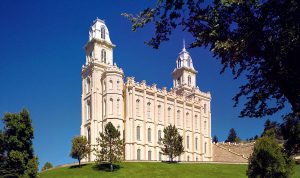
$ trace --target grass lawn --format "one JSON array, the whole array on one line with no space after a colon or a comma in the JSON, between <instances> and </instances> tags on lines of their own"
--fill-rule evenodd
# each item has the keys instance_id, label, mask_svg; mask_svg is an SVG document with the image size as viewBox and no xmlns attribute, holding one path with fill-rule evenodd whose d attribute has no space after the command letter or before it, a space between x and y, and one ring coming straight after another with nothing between
<instances>
[{"instance_id":1,"label":"grass lawn","mask_svg":"<svg viewBox=\"0 0 300 178\"><path fill-rule=\"evenodd\" d=\"M119 164L120 168L113 172L108 172L105 170L100 170L93 164L84 165L80 168L74 167L67 167L59 168L43 172L39 174L39 178L92 178L99 177L103 178L114 177L130 177L145 178L162 177L166 178L168 177L172 178L177 177L188 177L195 178L193 177L210 178L239 178L246 177L245 173L247 165L221 164L192 164L182 163L178 164L156 163L143 163L124 162ZM300 165L295 166L295 173L292 177L299 178L300 176Z\"/></svg>"}]
</instances>

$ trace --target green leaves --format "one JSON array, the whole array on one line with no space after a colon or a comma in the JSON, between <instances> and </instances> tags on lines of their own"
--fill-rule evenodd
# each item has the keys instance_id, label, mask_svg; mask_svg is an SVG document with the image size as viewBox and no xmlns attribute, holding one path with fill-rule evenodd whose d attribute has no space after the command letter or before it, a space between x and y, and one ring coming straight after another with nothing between
<instances>
[{"instance_id":1,"label":"green leaves","mask_svg":"<svg viewBox=\"0 0 300 178\"><path fill-rule=\"evenodd\" d=\"M170 159L171 163L175 157L179 156L183 153L184 149L183 144L182 146L183 140L183 139L181 135L178 132L178 131L174 124L173 126L170 125L164 128L164 138L162 138L162 141L164 146L162 149L163 154L168 155Z\"/></svg>"},{"instance_id":2,"label":"green leaves","mask_svg":"<svg viewBox=\"0 0 300 178\"><path fill-rule=\"evenodd\" d=\"M124 144L122 139L120 139L120 132L115 128L111 122L110 122L106 124L104 131L104 133L100 133L100 137L96 139L98 144L98 148L94 151L96 151L96 162L99 164L107 162L111 164L112 165L113 163L121 161L123 157Z\"/></svg>"},{"instance_id":3,"label":"green leaves","mask_svg":"<svg viewBox=\"0 0 300 178\"><path fill-rule=\"evenodd\" d=\"M70 156L73 158L78 160L80 167L80 164L81 160L87 157L90 152L91 151L90 146L85 136L77 136L72 139L72 146Z\"/></svg>"}]
</instances>

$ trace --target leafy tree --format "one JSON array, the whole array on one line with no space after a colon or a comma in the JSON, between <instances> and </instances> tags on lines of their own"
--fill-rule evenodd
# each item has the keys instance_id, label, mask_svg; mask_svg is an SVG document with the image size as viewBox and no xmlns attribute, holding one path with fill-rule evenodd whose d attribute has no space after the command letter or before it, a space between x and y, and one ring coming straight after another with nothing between
<instances>
[{"instance_id":1,"label":"leafy tree","mask_svg":"<svg viewBox=\"0 0 300 178\"><path fill-rule=\"evenodd\" d=\"M162 138L163 146L164 146L162 149L163 154L168 155L171 162L173 162L173 159L176 157L181 155L184 151L183 143L183 139L181 135L178 132L178 131L174 124L173 126L170 125L164 128L164 138Z\"/></svg>"},{"instance_id":2,"label":"leafy tree","mask_svg":"<svg viewBox=\"0 0 300 178\"><path fill-rule=\"evenodd\" d=\"M85 136L75 136L72 140L72 146L70 156L73 158L78 160L79 166L80 168L81 164L81 160L87 157L88 155L91 151L90 146L88 142L88 141Z\"/></svg>"},{"instance_id":3,"label":"leafy tree","mask_svg":"<svg viewBox=\"0 0 300 178\"><path fill-rule=\"evenodd\" d=\"M218 137L215 135L213 138L213 142L216 143L218 142Z\"/></svg>"},{"instance_id":4,"label":"leafy tree","mask_svg":"<svg viewBox=\"0 0 300 178\"><path fill-rule=\"evenodd\" d=\"M110 165L110 170L113 171L113 163L117 162L122 160L124 147L123 141L120 137L120 132L115 128L111 122L110 122L106 125L103 133L100 133L100 137L96 139L98 144L100 148L99 150L96 150L96 161L99 165L100 164L104 162L108 162Z\"/></svg>"},{"instance_id":5,"label":"leafy tree","mask_svg":"<svg viewBox=\"0 0 300 178\"><path fill-rule=\"evenodd\" d=\"M43 171L47 170L48 169L53 168L53 166L50 162L46 162L43 167L42 170Z\"/></svg>"},{"instance_id":6,"label":"leafy tree","mask_svg":"<svg viewBox=\"0 0 300 178\"><path fill-rule=\"evenodd\" d=\"M0 132L0 160L1 158L0 174L6 177L30 177L32 178L37 177L38 165L38 160L36 156L34 156L34 151L32 141L34 137L34 132L28 110L24 109L19 113L6 113L2 119L4 123L4 130Z\"/></svg>"},{"instance_id":7,"label":"leafy tree","mask_svg":"<svg viewBox=\"0 0 300 178\"><path fill-rule=\"evenodd\" d=\"M292 173L293 166L293 162L292 158L287 155L284 151L282 147L276 142L273 132L268 131L265 135L257 140L254 146L254 150L252 154L249 159L249 163L247 173L248 177L253 178L259 177L264 178L274 177L279 178L283 178L290 177Z\"/></svg>"},{"instance_id":8,"label":"leafy tree","mask_svg":"<svg viewBox=\"0 0 300 178\"><path fill-rule=\"evenodd\" d=\"M237 138L237 134L234 128L231 128L229 132L229 134L227 140L224 142L237 142L238 136Z\"/></svg>"},{"instance_id":9,"label":"leafy tree","mask_svg":"<svg viewBox=\"0 0 300 178\"><path fill-rule=\"evenodd\" d=\"M286 150L289 155L295 154L299 154L300 152L300 125L299 116L297 116L293 114L289 114L284 117L284 122L285 123L281 124L281 132L285 141L284 146Z\"/></svg>"},{"instance_id":10,"label":"leafy tree","mask_svg":"<svg viewBox=\"0 0 300 178\"><path fill-rule=\"evenodd\" d=\"M189 47L208 47L213 52L214 56L220 60L223 66L221 72L222 74L226 69L230 69L235 79L239 78L241 74L245 74L247 82L240 86L240 90L233 99L237 105L241 97L246 97L246 102L240 114L241 117L261 117L266 115L270 115L284 108L287 101L291 104L293 113L299 115L300 113L300 61L297 59L300 54L300 1L292 0L267 0L263 1L259 0L248 1L234 0L215 0L208 4L202 0L198 1L190 0L158 0L154 6L146 9L136 15L124 13L123 15L131 21L133 31L143 27L147 24L152 23L155 25L155 35L147 44L155 48L159 47L161 42L169 40L171 34L174 29L179 27L188 32L193 36L193 41Z\"/></svg>"}]
</instances>

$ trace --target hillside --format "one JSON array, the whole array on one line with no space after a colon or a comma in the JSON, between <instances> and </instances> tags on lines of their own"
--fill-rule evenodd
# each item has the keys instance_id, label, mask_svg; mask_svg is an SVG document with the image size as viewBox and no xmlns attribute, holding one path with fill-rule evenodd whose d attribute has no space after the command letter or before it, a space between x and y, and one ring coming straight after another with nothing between
<instances>
[{"instance_id":1,"label":"hillside","mask_svg":"<svg viewBox=\"0 0 300 178\"><path fill-rule=\"evenodd\" d=\"M108 172L102 169L100 170L93 164L84 165L83 167L79 168L72 166L54 169L40 173L40 178L90 178L99 177L103 178L114 177L128 177L145 178L162 177L166 178L168 177L172 178L177 177L187 177L212 178L216 177L221 178L239 178L246 177L245 173L247 165L229 164L214 164L186 163L172 164L153 162L154 163L136 162L125 162L119 164L119 169L114 172ZM300 165L297 165L295 171L294 177L300 177Z\"/></svg>"}]
</instances>

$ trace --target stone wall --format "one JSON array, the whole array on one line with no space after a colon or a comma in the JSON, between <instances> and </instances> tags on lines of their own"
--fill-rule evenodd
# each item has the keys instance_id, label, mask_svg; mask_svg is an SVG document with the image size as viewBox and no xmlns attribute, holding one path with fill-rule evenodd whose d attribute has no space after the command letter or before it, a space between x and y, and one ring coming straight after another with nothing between
<instances>
[{"instance_id":1,"label":"stone wall","mask_svg":"<svg viewBox=\"0 0 300 178\"><path fill-rule=\"evenodd\" d=\"M214 143L213 146L213 161L220 162L239 162L244 163L248 162L248 159L251 154L252 154L253 150L254 142L250 143L242 143L238 144L234 143Z\"/></svg>"}]
</instances>

